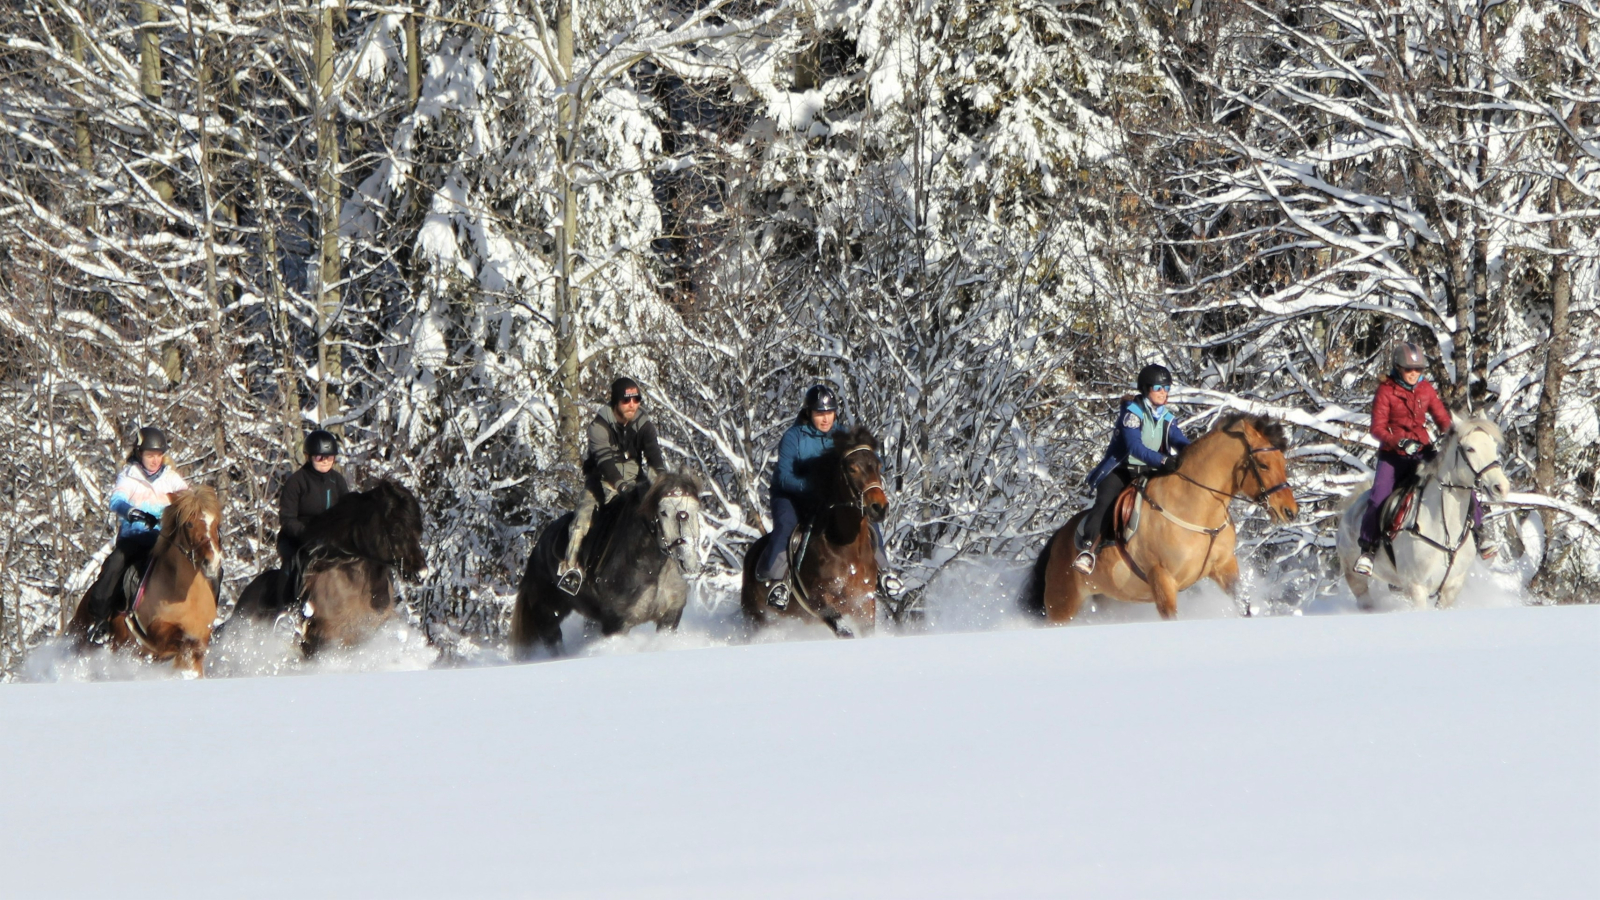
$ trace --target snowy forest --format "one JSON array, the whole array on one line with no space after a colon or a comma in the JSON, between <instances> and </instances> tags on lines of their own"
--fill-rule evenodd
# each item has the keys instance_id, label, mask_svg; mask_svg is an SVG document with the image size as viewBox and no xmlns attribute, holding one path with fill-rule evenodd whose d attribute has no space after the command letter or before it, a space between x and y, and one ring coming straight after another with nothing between
<instances>
[{"instance_id":1,"label":"snowy forest","mask_svg":"<svg viewBox=\"0 0 1600 900\"><path fill-rule=\"evenodd\" d=\"M890 488L889 545L912 593L957 557L1026 560L1089 495L1082 479L1105 448L1115 404L1145 361L1171 366L1185 429L1202 431L1225 409L1272 414L1292 425L1291 479L1304 512L1286 528L1237 503L1248 567L1277 573L1269 602L1292 606L1333 581L1334 504L1371 474L1367 406L1396 341L1418 341L1451 408L1486 413L1506 428L1505 467L1518 493L1491 511L1507 557L1536 569L1530 595L1542 602L1590 602L1600 581L1600 520L1593 511L1600 442L1600 4L1593 0L667 0L12 0L0 12L0 478L9 524L0 534L0 662L7 672L69 614L113 542L106 496L138 426L166 428L179 470L225 495L226 597L275 560L276 494L312 427L338 432L352 486L389 474L416 490L427 515L428 578L408 590L409 615L446 652L499 644L532 536L574 502L584 426L618 373L639 379L672 463L705 479L709 561L730 573L766 524L765 484L778 440L812 382L837 386L848 418L880 436Z\"/></svg>"}]
</instances>

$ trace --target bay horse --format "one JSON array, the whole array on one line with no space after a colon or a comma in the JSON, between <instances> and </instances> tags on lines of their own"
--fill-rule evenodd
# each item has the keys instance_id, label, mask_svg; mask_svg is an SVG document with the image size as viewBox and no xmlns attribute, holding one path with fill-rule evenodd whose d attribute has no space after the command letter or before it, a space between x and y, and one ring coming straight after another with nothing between
<instances>
[{"instance_id":1,"label":"bay horse","mask_svg":"<svg viewBox=\"0 0 1600 900\"><path fill-rule=\"evenodd\" d=\"M878 571L870 525L884 521L890 503L883 485L879 442L864 426L835 436L832 450L817 460L816 471L822 474L820 505L811 523L802 521L795 532L804 543L799 561L791 564L789 576L793 600L783 611L772 608L766 601L767 593L755 570L771 538L770 533L760 538L746 551L740 604L748 621L759 627L767 624L773 614L821 619L838 637L848 638L875 629ZM810 527L809 539L803 536Z\"/></svg>"},{"instance_id":2,"label":"bay horse","mask_svg":"<svg viewBox=\"0 0 1600 900\"><path fill-rule=\"evenodd\" d=\"M172 493L171 501L162 514L159 537L148 558L142 593L138 591L139 577L130 570L124 585L134 586L131 608L111 616L109 645L116 650L134 650L157 662L171 660L175 669L186 677L202 677L204 658L210 643L219 600L214 586L220 581L222 556L220 539L221 501L217 491L208 485ZM86 593L65 631L80 649L86 646L89 627L93 624Z\"/></svg>"},{"instance_id":3,"label":"bay horse","mask_svg":"<svg viewBox=\"0 0 1600 900\"><path fill-rule=\"evenodd\" d=\"M567 514L545 526L529 556L512 612L510 643L514 659L527 660L538 645L556 653L562 648L561 623L573 611L598 624L604 635L623 633L644 622L654 622L658 629L676 629L689 595L686 576L700 571L701 485L691 476L670 472L660 475L649 485L640 484L617 495L597 511L595 520L579 549L587 576L576 595L569 595L557 587L560 566L574 513Z\"/></svg>"},{"instance_id":4,"label":"bay horse","mask_svg":"<svg viewBox=\"0 0 1600 900\"><path fill-rule=\"evenodd\" d=\"M1370 484L1356 489L1348 499L1340 523L1336 547L1344 574L1362 609L1371 609L1371 581L1387 582L1405 594L1417 609L1426 609L1436 601L1441 608L1452 605L1462 589L1476 551L1471 512L1472 493L1481 488L1490 500L1503 499L1512 489L1499 460L1504 437L1498 425L1485 418L1470 418L1458 414L1433 460L1421 464L1418 474L1415 520L1397 533L1391 543L1373 554L1373 575L1363 576L1352 571L1360 552L1359 535L1362 516L1367 506Z\"/></svg>"},{"instance_id":5,"label":"bay horse","mask_svg":"<svg viewBox=\"0 0 1600 900\"><path fill-rule=\"evenodd\" d=\"M1233 596L1240 576L1234 551L1236 538L1229 507L1234 499L1251 499L1266 508L1272 521L1285 524L1298 514L1298 505L1286 478L1287 439L1282 425L1265 417L1236 413L1223 417L1212 430L1183 450L1176 473L1151 477L1138 498L1142 507L1136 532L1127 543L1107 541L1099 547L1094 573L1085 576L1072 565L1076 553L1072 536L1085 512L1079 513L1055 533L1037 559L1022 598L1022 608L1060 625L1077 616L1086 598L1104 594L1123 601L1154 602L1163 620L1177 616L1177 593L1208 577Z\"/></svg>"},{"instance_id":6,"label":"bay horse","mask_svg":"<svg viewBox=\"0 0 1600 900\"><path fill-rule=\"evenodd\" d=\"M327 645L355 646L364 642L395 613L394 569L405 580L416 582L427 566L421 543L423 515L416 495L397 482L384 477L368 490L346 494L331 508L311 521L303 535L301 584L297 597L290 597L284 583L291 575L280 568L263 571L244 589L232 615L270 624L287 615L296 626L302 651L308 658Z\"/></svg>"}]
</instances>

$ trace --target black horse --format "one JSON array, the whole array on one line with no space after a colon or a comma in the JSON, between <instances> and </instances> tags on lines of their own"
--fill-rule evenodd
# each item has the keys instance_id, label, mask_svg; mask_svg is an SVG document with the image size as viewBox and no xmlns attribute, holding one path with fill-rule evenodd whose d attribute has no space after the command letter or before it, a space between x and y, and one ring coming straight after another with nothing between
<instances>
[{"instance_id":1,"label":"black horse","mask_svg":"<svg viewBox=\"0 0 1600 900\"><path fill-rule=\"evenodd\" d=\"M298 561L301 567L298 592L288 583L295 575L282 569L263 570L242 592L230 619L239 618L271 623L286 612L296 612L297 602L304 600L302 649L309 656L326 643L359 644L393 614L394 592L391 570L398 569L400 577L415 581L426 567L421 543L423 515L415 494L387 477L366 491L350 493L308 525Z\"/></svg>"},{"instance_id":2,"label":"black horse","mask_svg":"<svg viewBox=\"0 0 1600 900\"><path fill-rule=\"evenodd\" d=\"M511 652L516 659L527 659L539 643L553 652L561 649L561 622L573 610L598 624L605 635L620 633L646 621L654 621L658 628L676 628L686 603L688 587L684 575L699 571L700 485L693 477L667 472L650 485L640 485L623 492L600 509L579 550L585 571L590 573L575 597L557 589L557 574L574 514L568 513L545 527L530 555L516 598L511 625Z\"/></svg>"}]
</instances>

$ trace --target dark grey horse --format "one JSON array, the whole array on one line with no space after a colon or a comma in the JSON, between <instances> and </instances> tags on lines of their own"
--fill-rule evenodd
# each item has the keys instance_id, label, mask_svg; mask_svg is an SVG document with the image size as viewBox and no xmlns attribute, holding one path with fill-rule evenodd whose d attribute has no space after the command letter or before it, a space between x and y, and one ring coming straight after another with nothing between
<instances>
[{"instance_id":1,"label":"dark grey horse","mask_svg":"<svg viewBox=\"0 0 1600 900\"><path fill-rule=\"evenodd\" d=\"M688 585L684 575L699 572L700 486L692 477L668 472L650 485L641 485L624 492L600 509L579 550L588 576L576 596L557 589L557 573L573 516L569 513L546 526L531 553L518 591L511 622L511 651L514 658L527 659L539 644L556 653L561 647L561 621L573 611L598 624L605 636L623 632L650 620L660 628L676 628L687 599Z\"/></svg>"}]
</instances>

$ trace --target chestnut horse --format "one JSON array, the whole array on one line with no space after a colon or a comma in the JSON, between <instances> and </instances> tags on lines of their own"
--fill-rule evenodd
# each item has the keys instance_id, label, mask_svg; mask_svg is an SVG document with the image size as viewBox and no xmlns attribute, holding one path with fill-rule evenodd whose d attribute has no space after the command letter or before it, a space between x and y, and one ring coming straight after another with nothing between
<instances>
[{"instance_id":1,"label":"chestnut horse","mask_svg":"<svg viewBox=\"0 0 1600 900\"><path fill-rule=\"evenodd\" d=\"M1234 551L1236 534L1228 507L1233 499L1251 499L1265 507L1273 521L1285 524L1298 514L1298 505L1286 477L1286 438L1282 425L1267 418L1236 413L1224 417L1214 428L1183 450L1177 472L1150 478L1142 495L1139 528L1128 543L1106 542L1099 548L1094 574L1084 575L1072 565L1076 552L1072 537L1084 513L1080 513L1055 533L1038 559L1021 601L1024 608L1059 624L1075 618L1087 597L1104 594L1125 601L1154 602L1163 620L1177 615L1177 595L1203 578L1210 578L1233 596L1240 574Z\"/></svg>"},{"instance_id":2,"label":"chestnut horse","mask_svg":"<svg viewBox=\"0 0 1600 900\"><path fill-rule=\"evenodd\" d=\"M802 520L795 533L803 535L808 526L812 529L798 564L791 564L789 578L793 600L784 611L768 606L763 582L756 575L756 567L772 535L764 535L747 550L743 566L742 607L747 619L759 626L767 624L772 614L818 618L840 637L852 637L858 632L870 633L875 628L878 570L869 524L883 521L890 503L883 485L878 442L865 427L853 431L835 435L833 449L815 462L823 497L811 524Z\"/></svg>"},{"instance_id":3,"label":"chestnut horse","mask_svg":"<svg viewBox=\"0 0 1600 900\"><path fill-rule=\"evenodd\" d=\"M116 613L110 620L112 649L137 649L154 661L172 660L176 670L188 677L200 677L219 603L213 584L220 578L222 558L220 540L221 502L216 490L206 485L174 493L162 516L159 539L151 552L143 591L128 611ZM81 647L86 646L87 631L92 624L86 593L65 631Z\"/></svg>"},{"instance_id":4,"label":"chestnut horse","mask_svg":"<svg viewBox=\"0 0 1600 900\"><path fill-rule=\"evenodd\" d=\"M414 493L386 477L368 490L346 494L331 508L311 521L304 535L303 570L298 596L291 596L284 583L289 576L282 569L266 569L242 591L233 616L272 624L284 616L300 636L302 652L309 657L328 644L354 646L364 642L394 614L395 595L392 569L398 568L401 577L413 581L425 570L425 556L420 544L423 527L423 515Z\"/></svg>"}]
</instances>

